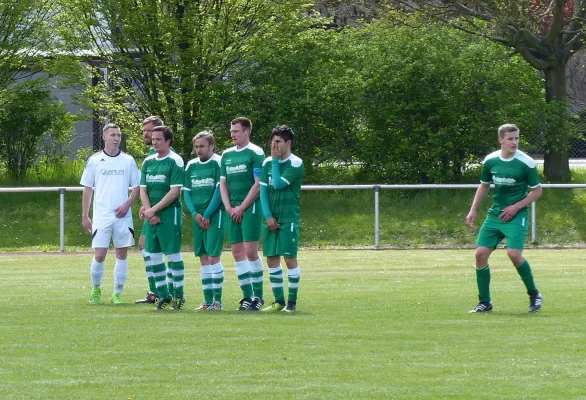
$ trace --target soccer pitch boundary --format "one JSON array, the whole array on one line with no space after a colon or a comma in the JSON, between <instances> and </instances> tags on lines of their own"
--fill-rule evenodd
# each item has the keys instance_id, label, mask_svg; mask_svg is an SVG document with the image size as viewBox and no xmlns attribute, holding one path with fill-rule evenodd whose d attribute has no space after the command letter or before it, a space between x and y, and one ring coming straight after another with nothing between
<instances>
[{"instance_id":1,"label":"soccer pitch boundary","mask_svg":"<svg viewBox=\"0 0 586 400\"><path fill-rule=\"evenodd\" d=\"M186 310L155 312L152 307L131 303L144 295L147 284L139 254L131 253L129 275L123 298L127 304L90 306L86 300L90 290L89 267L91 253L51 255L0 254L3 319L0 329L0 397L8 399L147 399L159 397L186 399L208 397L233 399L249 396L268 399L297 398L584 398L586 391L582 382L586 374L584 340L584 291L586 250L526 250L526 255L535 273L536 282L545 299L543 310L535 314L527 314L528 299L520 280L502 249L491 258L494 312L485 316L466 313L477 303L472 250L407 250L361 251L309 250L300 253L301 276L298 313L293 315L235 312L239 294L230 253L224 253L225 278L224 313L194 312L202 297L198 263L192 253L183 253L186 264ZM103 287L103 300L109 300L112 284L113 254L108 255ZM265 272L265 299L272 299Z\"/></svg>"}]
</instances>

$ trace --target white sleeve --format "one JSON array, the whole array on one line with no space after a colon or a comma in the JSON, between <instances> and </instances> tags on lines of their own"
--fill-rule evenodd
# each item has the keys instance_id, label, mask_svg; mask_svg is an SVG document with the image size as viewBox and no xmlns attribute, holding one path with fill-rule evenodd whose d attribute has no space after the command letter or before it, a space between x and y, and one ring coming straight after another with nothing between
<instances>
[{"instance_id":1,"label":"white sleeve","mask_svg":"<svg viewBox=\"0 0 586 400\"><path fill-rule=\"evenodd\" d=\"M130 185L133 189L140 186L140 171L134 158L132 158L130 164Z\"/></svg>"},{"instance_id":2,"label":"white sleeve","mask_svg":"<svg viewBox=\"0 0 586 400\"><path fill-rule=\"evenodd\" d=\"M86 167L85 167L81 178L80 183L82 186L89 187L93 188L95 185L95 161L94 163L91 159L86 163Z\"/></svg>"}]
</instances>

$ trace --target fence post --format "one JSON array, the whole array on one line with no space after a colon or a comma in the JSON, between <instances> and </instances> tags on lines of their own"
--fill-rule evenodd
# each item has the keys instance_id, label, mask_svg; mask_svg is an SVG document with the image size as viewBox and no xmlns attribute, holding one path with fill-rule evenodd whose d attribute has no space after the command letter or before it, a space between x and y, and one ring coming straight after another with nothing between
<instances>
[{"instance_id":1,"label":"fence post","mask_svg":"<svg viewBox=\"0 0 586 400\"><path fill-rule=\"evenodd\" d=\"M532 243L536 243L536 202L531 203L531 237Z\"/></svg>"},{"instance_id":2,"label":"fence post","mask_svg":"<svg viewBox=\"0 0 586 400\"><path fill-rule=\"evenodd\" d=\"M60 251L64 253L64 245L65 247L64 240L65 221L64 210L64 197L66 189L64 188L59 188L60 200Z\"/></svg>"},{"instance_id":3,"label":"fence post","mask_svg":"<svg viewBox=\"0 0 586 400\"><path fill-rule=\"evenodd\" d=\"M374 223L375 227L375 249L379 249L380 245L380 238L379 217L379 195L381 188L380 186L376 185L374 187L375 210L375 219Z\"/></svg>"}]
</instances>

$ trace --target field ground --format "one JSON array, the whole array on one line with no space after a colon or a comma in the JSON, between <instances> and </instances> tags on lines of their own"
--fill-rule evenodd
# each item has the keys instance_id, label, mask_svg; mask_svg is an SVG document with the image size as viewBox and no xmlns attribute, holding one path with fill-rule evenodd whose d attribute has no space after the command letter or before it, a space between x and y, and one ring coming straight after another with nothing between
<instances>
[{"instance_id":1,"label":"field ground","mask_svg":"<svg viewBox=\"0 0 586 400\"><path fill-rule=\"evenodd\" d=\"M527 314L528 299L521 282L501 249L491 259L494 312L484 315L466 313L477 303L472 251L454 250L391 251L304 251L300 254L301 278L298 311L295 315L235 312L239 295L230 254L223 255L226 274L224 301L227 312L194 312L201 299L200 273L193 256L187 252L186 309L154 311L150 306L131 304L145 293L146 282L139 254L130 255L130 271L123 297L127 304L90 306L86 300L90 290L89 265L91 254L0 254L0 299L2 319L0 326L0 398L5 399L243 399L329 399L416 398L491 399L498 398L541 399L586 398L586 348L584 344L586 297L584 289L586 250L530 250L526 252L545 302L540 313ZM109 300L112 284L112 255L108 256L103 286L103 300ZM265 273L266 299L272 298Z\"/></svg>"}]
</instances>

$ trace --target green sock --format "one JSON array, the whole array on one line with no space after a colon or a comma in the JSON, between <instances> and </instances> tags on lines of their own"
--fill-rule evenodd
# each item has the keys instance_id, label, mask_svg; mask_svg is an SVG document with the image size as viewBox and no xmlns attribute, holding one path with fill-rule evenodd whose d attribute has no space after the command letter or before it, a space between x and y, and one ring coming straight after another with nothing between
<instances>
[{"instance_id":1,"label":"green sock","mask_svg":"<svg viewBox=\"0 0 586 400\"><path fill-rule=\"evenodd\" d=\"M171 270L172 277L171 283L173 287L173 291L172 293L174 297L180 299L184 298L184 261L176 261L174 262L168 262L170 272Z\"/></svg>"},{"instance_id":2,"label":"green sock","mask_svg":"<svg viewBox=\"0 0 586 400\"><path fill-rule=\"evenodd\" d=\"M173 282L173 274L169 264L172 264L168 262L168 266L166 272L166 277L167 287L168 293L172 295L173 296L175 296Z\"/></svg>"},{"instance_id":3,"label":"green sock","mask_svg":"<svg viewBox=\"0 0 586 400\"><path fill-rule=\"evenodd\" d=\"M481 302L485 302L487 303L491 302L490 293L490 280L491 278L489 264L483 268L479 269L476 269L477 284L479 292L479 298Z\"/></svg>"},{"instance_id":4,"label":"green sock","mask_svg":"<svg viewBox=\"0 0 586 400\"><path fill-rule=\"evenodd\" d=\"M538 291L535 285L531 269L529 263L525 259L522 264L518 267L516 269L526 287L529 294L537 294Z\"/></svg>"},{"instance_id":5,"label":"green sock","mask_svg":"<svg viewBox=\"0 0 586 400\"><path fill-rule=\"evenodd\" d=\"M251 278L253 289L253 295L258 298L263 299L264 297L263 284L263 263L261 257L254 261L249 261L251 269Z\"/></svg>"},{"instance_id":6,"label":"green sock","mask_svg":"<svg viewBox=\"0 0 586 400\"><path fill-rule=\"evenodd\" d=\"M247 259L242 261L236 262L236 272L241 290L244 298L251 298L253 295L253 289L251 281L251 275L249 262Z\"/></svg>"},{"instance_id":7,"label":"green sock","mask_svg":"<svg viewBox=\"0 0 586 400\"><path fill-rule=\"evenodd\" d=\"M201 265L201 279L203 292L204 296L204 301L208 304L212 304L214 296L213 283L212 275L211 271L212 269L210 265Z\"/></svg>"},{"instance_id":8,"label":"green sock","mask_svg":"<svg viewBox=\"0 0 586 400\"><path fill-rule=\"evenodd\" d=\"M152 266L153 270L153 273L156 285L156 293L162 298L167 297L169 293L168 290L166 275L166 269L165 263L160 264Z\"/></svg>"},{"instance_id":9,"label":"green sock","mask_svg":"<svg viewBox=\"0 0 586 400\"><path fill-rule=\"evenodd\" d=\"M222 302L222 296L224 277L224 270L221 261L211 266L212 270L212 278L213 296L215 301Z\"/></svg>"},{"instance_id":10,"label":"green sock","mask_svg":"<svg viewBox=\"0 0 586 400\"><path fill-rule=\"evenodd\" d=\"M142 254L145 265L146 274L149 285L149 291L155 294L157 293L156 290L156 285L155 280L153 274L153 269L151 261L150 253L146 252L145 250L141 250L141 254Z\"/></svg>"},{"instance_id":11,"label":"green sock","mask_svg":"<svg viewBox=\"0 0 586 400\"><path fill-rule=\"evenodd\" d=\"M300 277L300 268L297 266L296 268L287 270L288 274L288 302L296 303L297 301L298 289Z\"/></svg>"},{"instance_id":12,"label":"green sock","mask_svg":"<svg viewBox=\"0 0 586 400\"><path fill-rule=\"evenodd\" d=\"M278 304L285 305L285 298L283 286L283 275L282 266L280 265L273 268L268 268L270 283L275 300Z\"/></svg>"}]
</instances>

